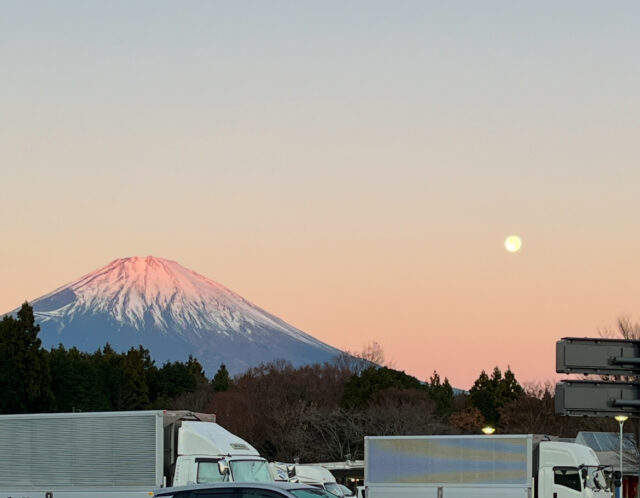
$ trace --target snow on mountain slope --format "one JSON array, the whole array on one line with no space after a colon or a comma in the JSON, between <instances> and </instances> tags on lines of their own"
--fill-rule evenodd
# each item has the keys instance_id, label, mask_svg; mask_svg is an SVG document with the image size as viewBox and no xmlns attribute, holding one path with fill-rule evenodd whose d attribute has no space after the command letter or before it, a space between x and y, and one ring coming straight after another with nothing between
<instances>
[{"instance_id":1,"label":"snow on mountain slope","mask_svg":"<svg viewBox=\"0 0 640 498\"><path fill-rule=\"evenodd\" d=\"M43 344L54 346L59 343L85 350L97 349L107 342L121 349L141 344L149 348L156 361L179 360L187 353L196 356L210 373L223 362L233 371L237 372L259 363L284 358L298 364L329 360L340 351L291 326L221 285L181 266L177 262L155 257L132 257L117 260L62 287L32 302L37 321L41 326Z\"/></svg>"}]
</instances>

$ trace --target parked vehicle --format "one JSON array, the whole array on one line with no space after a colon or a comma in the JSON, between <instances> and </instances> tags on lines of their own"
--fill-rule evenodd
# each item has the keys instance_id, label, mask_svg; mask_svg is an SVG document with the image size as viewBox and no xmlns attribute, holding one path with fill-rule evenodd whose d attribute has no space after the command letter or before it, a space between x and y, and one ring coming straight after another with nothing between
<instances>
[{"instance_id":1,"label":"parked vehicle","mask_svg":"<svg viewBox=\"0 0 640 498\"><path fill-rule=\"evenodd\" d=\"M224 483L177 487L158 490L153 497L172 498L335 498L335 496L322 489L303 484L286 482L258 483Z\"/></svg>"},{"instance_id":2,"label":"parked vehicle","mask_svg":"<svg viewBox=\"0 0 640 498\"><path fill-rule=\"evenodd\" d=\"M241 480L246 481L265 481L272 480L267 461L248 443L215 423L215 416L184 411L135 411L131 412L111 412L9 415L0 415L0 498L122 498L149 497L152 490L169 485L185 485L191 483Z\"/></svg>"},{"instance_id":3,"label":"parked vehicle","mask_svg":"<svg viewBox=\"0 0 640 498\"><path fill-rule=\"evenodd\" d=\"M290 475L290 481L312 485L328 491L335 497L343 498L345 496L343 492L332 473L327 469L320 465L306 464L295 464L293 467L293 471Z\"/></svg>"},{"instance_id":4,"label":"parked vehicle","mask_svg":"<svg viewBox=\"0 0 640 498\"><path fill-rule=\"evenodd\" d=\"M291 464L276 462L271 462L272 473L276 481L285 481L308 484L315 487L329 491L333 497L343 498L350 495L345 495L343 490L331 472L323 466L315 464Z\"/></svg>"},{"instance_id":5,"label":"parked vehicle","mask_svg":"<svg viewBox=\"0 0 640 498\"><path fill-rule=\"evenodd\" d=\"M495 498L611 498L612 494L606 478L612 467L601 466L593 450L585 445L545 440L529 435L473 436L390 436L365 438L365 489L367 498Z\"/></svg>"}]
</instances>

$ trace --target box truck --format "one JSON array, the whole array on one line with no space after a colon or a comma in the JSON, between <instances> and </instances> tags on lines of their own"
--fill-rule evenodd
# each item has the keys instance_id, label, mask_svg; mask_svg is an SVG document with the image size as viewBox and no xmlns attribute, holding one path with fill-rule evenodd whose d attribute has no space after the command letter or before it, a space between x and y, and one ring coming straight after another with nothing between
<instances>
[{"instance_id":1,"label":"box truck","mask_svg":"<svg viewBox=\"0 0 640 498\"><path fill-rule=\"evenodd\" d=\"M65 413L51 414L0 415L0 498L132 498L152 496L154 489L200 482L272 480L267 461L248 443L215 423L215 415L202 414L185 411L132 411L126 412Z\"/></svg>"},{"instance_id":2,"label":"box truck","mask_svg":"<svg viewBox=\"0 0 640 498\"><path fill-rule=\"evenodd\" d=\"M612 498L609 483L611 468L600 465L596 454L591 448L579 444L547 440L533 435L481 435L477 436L386 436L365 438L365 490L367 498L596 498Z\"/></svg>"}]
</instances>

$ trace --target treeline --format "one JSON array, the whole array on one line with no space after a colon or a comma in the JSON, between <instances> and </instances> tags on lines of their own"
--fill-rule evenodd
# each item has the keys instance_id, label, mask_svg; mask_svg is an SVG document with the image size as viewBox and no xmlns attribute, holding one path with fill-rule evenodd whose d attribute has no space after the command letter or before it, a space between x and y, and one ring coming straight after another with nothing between
<instances>
[{"instance_id":1,"label":"treeline","mask_svg":"<svg viewBox=\"0 0 640 498\"><path fill-rule=\"evenodd\" d=\"M35 322L32 308L25 303L15 317L5 316L0 322L0 413L96 411L133 410L165 408L181 396L201 390L214 389L214 385L209 382L200 363L191 357L185 362L169 362L158 368L150 356L149 351L141 346L122 353L115 352L108 344L94 353L80 352L77 348L66 349L61 345L48 351L42 348L38 335L40 328Z\"/></svg>"},{"instance_id":2,"label":"treeline","mask_svg":"<svg viewBox=\"0 0 640 498\"><path fill-rule=\"evenodd\" d=\"M253 368L233 380L227 391L212 394L206 405L206 410L217 414L219 423L253 443L263 455L278 461L335 461L364 458L364 439L365 435L430 434L479 434L482 428L491 425L500 433L531 433L575 437L578 431L616 431L616 422L611 419L562 417L555 414L553 389L549 386L532 386L523 388L509 369L505 372L496 367L490 375L483 371L468 392L455 394L446 378L442 380L436 371L426 383L391 368L366 366L358 370L357 360L295 368L285 362L278 362Z\"/></svg>"},{"instance_id":3,"label":"treeline","mask_svg":"<svg viewBox=\"0 0 640 498\"><path fill-rule=\"evenodd\" d=\"M456 394L449 382L436 372L424 382L403 372L373 364L370 360L345 354L328 363L295 368L285 361L261 365L231 379L223 364L212 379L207 379L197 359L157 366L143 346L120 354L107 345L93 354L60 347L47 351L42 348L32 310L26 303L15 317L4 317L0 322L0 413L91 411L150 409L185 409L216 414L220 424L253 444L266 458L282 461L330 461L363 458L364 435L477 433L488 424L503 433L537 433L573 437L580 430L617 430L611 419L559 417L554 413L554 396L552 386L521 386L509 368L503 373L497 366L490 375L483 371L468 392Z\"/></svg>"}]
</instances>

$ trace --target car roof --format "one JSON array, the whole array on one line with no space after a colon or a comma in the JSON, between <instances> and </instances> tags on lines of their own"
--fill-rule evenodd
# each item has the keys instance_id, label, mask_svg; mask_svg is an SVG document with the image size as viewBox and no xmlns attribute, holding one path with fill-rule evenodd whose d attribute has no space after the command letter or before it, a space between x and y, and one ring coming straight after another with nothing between
<instances>
[{"instance_id":1,"label":"car roof","mask_svg":"<svg viewBox=\"0 0 640 498\"><path fill-rule=\"evenodd\" d=\"M179 492L203 490L213 490L223 488L257 488L271 490L286 490L309 489L318 489L318 488L304 484L276 481L263 481L259 482L234 482L212 483L206 483L175 487L163 488L156 490L154 496L160 496L171 495Z\"/></svg>"}]
</instances>

